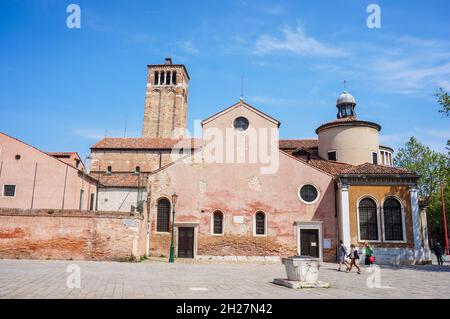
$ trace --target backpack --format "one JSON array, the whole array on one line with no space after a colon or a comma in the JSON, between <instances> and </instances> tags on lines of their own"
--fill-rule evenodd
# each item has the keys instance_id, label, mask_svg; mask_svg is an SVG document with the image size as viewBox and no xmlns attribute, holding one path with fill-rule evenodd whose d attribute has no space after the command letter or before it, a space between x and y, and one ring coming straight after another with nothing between
<instances>
[{"instance_id":1,"label":"backpack","mask_svg":"<svg viewBox=\"0 0 450 319\"><path fill-rule=\"evenodd\" d=\"M357 259L359 259L359 255L357 250L354 250L353 255L354 253L354 258Z\"/></svg>"}]
</instances>

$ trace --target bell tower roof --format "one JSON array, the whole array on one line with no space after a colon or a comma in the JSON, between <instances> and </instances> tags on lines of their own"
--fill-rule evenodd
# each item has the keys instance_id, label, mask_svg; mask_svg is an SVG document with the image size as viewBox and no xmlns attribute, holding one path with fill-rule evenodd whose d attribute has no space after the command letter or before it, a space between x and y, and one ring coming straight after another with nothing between
<instances>
[{"instance_id":1,"label":"bell tower roof","mask_svg":"<svg viewBox=\"0 0 450 319\"><path fill-rule=\"evenodd\" d=\"M339 96L336 103L336 107L338 108L337 118L339 119L344 118L356 118L356 111L355 113L356 102L355 98L349 93L345 90L339 95Z\"/></svg>"},{"instance_id":2,"label":"bell tower roof","mask_svg":"<svg viewBox=\"0 0 450 319\"><path fill-rule=\"evenodd\" d=\"M349 93L345 90L339 96L337 100L337 105L343 104L346 103L351 103L356 105L356 101L354 97Z\"/></svg>"}]
</instances>

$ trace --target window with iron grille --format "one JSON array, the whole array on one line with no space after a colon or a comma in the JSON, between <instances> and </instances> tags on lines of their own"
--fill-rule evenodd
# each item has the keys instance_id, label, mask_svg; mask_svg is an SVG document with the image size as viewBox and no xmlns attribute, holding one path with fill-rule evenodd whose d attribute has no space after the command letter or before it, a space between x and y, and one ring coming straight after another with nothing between
<instances>
[{"instance_id":1,"label":"window with iron grille","mask_svg":"<svg viewBox=\"0 0 450 319\"><path fill-rule=\"evenodd\" d=\"M363 240L378 240L378 227L377 210L377 206L374 200L369 198L365 198L360 201L359 206L359 217L360 239Z\"/></svg>"},{"instance_id":2,"label":"window with iron grille","mask_svg":"<svg viewBox=\"0 0 450 319\"><path fill-rule=\"evenodd\" d=\"M158 201L157 210L157 231L160 232L169 232L170 216L170 204L169 200L163 198Z\"/></svg>"},{"instance_id":3,"label":"window with iron grille","mask_svg":"<svg viewBox=\"0 0 450 319\"><path fill-rule=\"evenodd\" d=\"M15 197L16 187L16 185L4 185L3 194L3 196L8 197Z\"/></svg>"},{"instance_id":4,"label":"window with iron grille","mask_svg":"<svg viewBox=\"0 0 450 319\"><path fill-rule=\"evenodd\" d=\"M314 202L317 198L318 196L318 192L316 188L312 185L303 185L300 190L300 195L301 199L305 202L310 203Z\"/></svg>"},{"instance_id":5,"label":"window with iron grille","mask_svg":"<svg viewBox=\"0 0 450 319\"><path fill-rule=\"evenodd\" d=\"M383 206L384 222L384 228L385 240L393 240L400 241L404 240L403 235L403 227L402 216L401 205L397 199L390 198L385 201Z\"/></svg>"},{"instance_id":6,"label":"window with iron grille","mask_svg":"<svg viewBox=\"0 0 450 319\"><path fill-rule=\"evenodd\" d=\"M223 232L223 216L222 212L218 211L215 211L213 215L213 233L216 234L222 234Z\"/></svg>"},{"instance_id":7,"label":"window with iron grille","mask_svg":"<svg viewBox=\"0 0 450 319\"><path fill-rule=\"evenodd\" d=\"M257 212L255 216L255 231L256 235L264 235L265 233L265 214L262 212Z\"/></svg>"}]
</instances>

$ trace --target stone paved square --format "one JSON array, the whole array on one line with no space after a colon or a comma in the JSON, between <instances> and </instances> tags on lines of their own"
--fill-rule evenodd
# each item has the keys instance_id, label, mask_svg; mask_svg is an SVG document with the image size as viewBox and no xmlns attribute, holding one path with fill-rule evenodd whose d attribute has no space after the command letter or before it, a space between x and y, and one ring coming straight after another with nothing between
<instances>
[{"instance_id":1,"label":"stone paved square","mask_svg":"<svg viewBox=\"0 0 450 319\"><path fill-rule=\"evenodd\" d=\"M1 259L0 264L0 298L73 298L77 299L90 298L187 298L273 298L277 299L330 298L450 298L450 269L448 261L444 266L431 265L423 266L381 266L381 288L368 288L367 279L371 274L362 266L362 274L338 272L336 264L326 263L320 268L320 280L329 282L332 288L294 290L272 284L273 278L286 278L285 269L281 263L240 263L210 262L190 260L178 260L173 265L161 260L153 260L136 263L78 261L15 260ZM81 288L68 288L66 282L70 273L66 271L68 265L77 264L81 271Z\"/></svg>"}]
</instances>

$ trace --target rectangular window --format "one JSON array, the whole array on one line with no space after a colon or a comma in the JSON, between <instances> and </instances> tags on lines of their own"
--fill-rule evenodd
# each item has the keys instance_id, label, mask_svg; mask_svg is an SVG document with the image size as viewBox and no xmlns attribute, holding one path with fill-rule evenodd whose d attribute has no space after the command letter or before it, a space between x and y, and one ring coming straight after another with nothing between
<instances>
[{"instance_id":1,"label":"rectangular window","mask_svg":"<svg viewBox=\"0 0 450 319\"><path fill-rule=\"evenodd\" d=\"M83 206L83 203L84 191L82 188L80 191L80 197L79 210L82 210Z\"/></svg>"},{"instance_id":2,"label":"rectangular window","mask_svg":"<svg viewBox=\"0 0 450 319\"><path fill-rule=\"evenodd\" d=\"M378 153L373 152L372 155L373 164L378 165Z\"/></svg>"},{"instance_id":3,"label":"rectangular window","mask_svg":"<svg viewBox=\"0 0 450 319\"><path fill-rule=\"evenodd\" d=\"M91 193L90 198L90 208L89 208L91 211L95 209L94 208L95 194L93 193Z\"/></svg>"},{"instance_id":4,"label":"rectangular window","mask_svg":"<svg viewBox=\"0 0 450 319\"><path fill-rule=\"evenodd\" d=\"M329 152L328 153L328 160L335 161L337 160L336 153L336 151L331 151Z\"/></svg>"},{"instance_id":5,"label":"rectangular window","mask_svg":"<svg viewBox=\"0 0 450 319\"><path fill-rule=\"evenodd\" d=\"M15 197L16 187L16 185L4 185L3 194L4 197Z\"/></svg>"}]
</instances>

